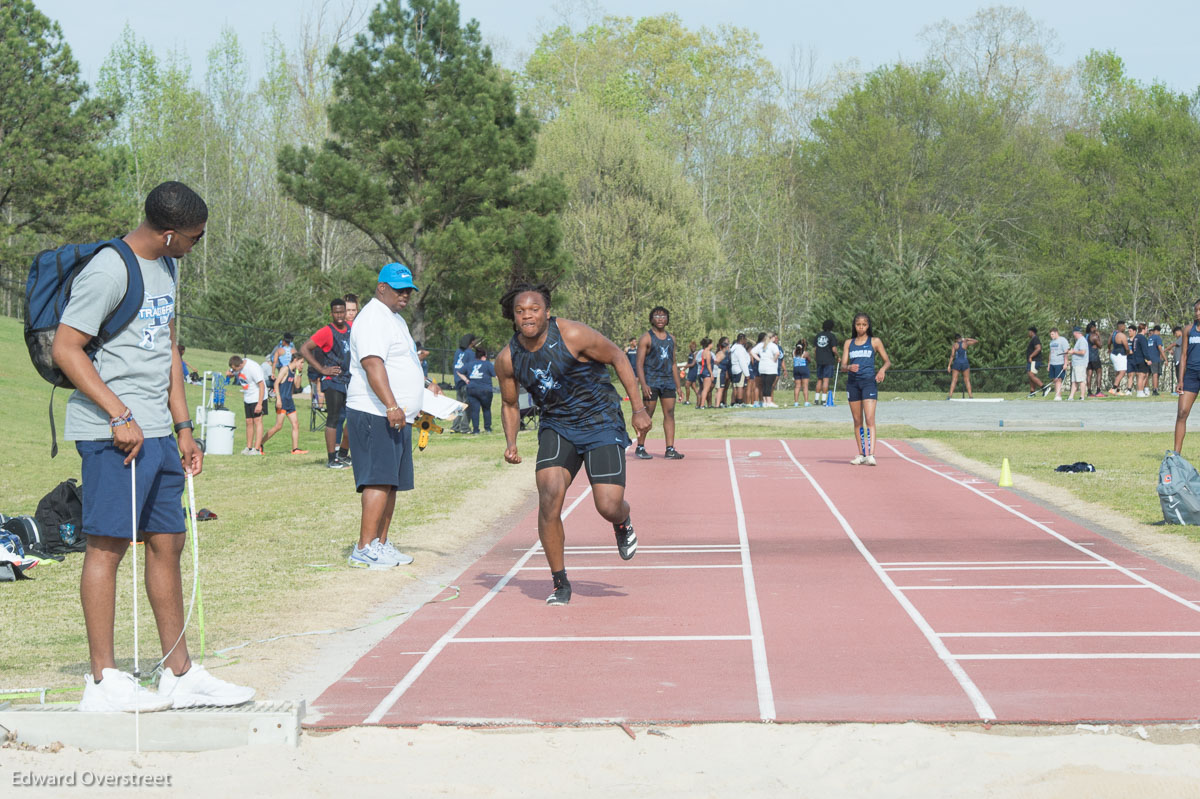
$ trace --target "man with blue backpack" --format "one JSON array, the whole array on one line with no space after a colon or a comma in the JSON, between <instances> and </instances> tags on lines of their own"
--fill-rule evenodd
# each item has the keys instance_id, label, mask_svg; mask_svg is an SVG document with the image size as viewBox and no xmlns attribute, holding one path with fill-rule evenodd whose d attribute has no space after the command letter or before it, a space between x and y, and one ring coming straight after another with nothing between
<instances>
[{"instance_id":1,"label":"man with blue backpack","mask_svg":"<svg viewBox=\"0 0 1200 799\"><path fill-rule=\"evenodd\" d=\"M182 183L167 182L153 189L145 200L145 219L136 230L97 249L60 292L61 319L52 336L52 363L75 390L67 404L64 438L75 441L82 460L83 524L88 544L81 576L81 596L91 664L79 710L100 712L161 710L170 707L241 704L253 698L254 690L224 682L191 661L185 639L180 557L184 543L185 521L181 500L186 474L200 474L203 456L193 437L174 322L178 282L174 261L190 252L204 235L208 211L203 199ZM117 570L133 539L144 544L146 586L164 655L157 693L141 686L135 676L115 668L114 626ZM130 300L137 311L120 329L105 330L116 312ZM40 255L31 272L29 293L50 275ZM65 257L72 271L80 264L56 250L61 272ZM105 333L98 347L96 333Z\"/></svg>"}]
</instances>

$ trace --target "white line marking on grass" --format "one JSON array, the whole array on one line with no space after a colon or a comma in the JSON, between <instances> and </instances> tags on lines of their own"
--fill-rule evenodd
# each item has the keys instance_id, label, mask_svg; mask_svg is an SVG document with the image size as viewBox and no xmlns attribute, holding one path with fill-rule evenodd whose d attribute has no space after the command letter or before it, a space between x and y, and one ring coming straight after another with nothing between
<instances>
[{"instance_id":1,"label":"white line marking on grass","mask_svg":"<svg viewBox=\"0 0 1200 799\"><path fill-rule=\"evenodd\" d=\"M743 641L752 640L750 635L683 635L681 636L522 636L500 637L456 638L450 643L460 644L465 643L549 643L580 642L682 642Z\"/></svg>"},{"instance_id":2,"label":"white line marking on grass","mask_svg":"<svg viewBox=\"0 0 1200 799\"><path fill-rule=\"evenodd\" d=\"M725 442L725 451L737 520L738 535L742 553L742 570L751 636L753 660L760 718L765 721L772 721L777 717L769 673L762 625L750 555L747 529L730 444L727 438Z\"/></svg>"},{"instance_id":3,"label":"white line marking on grass","mask_svg":"<svg viewBox=\"0 0 1200 799\"><path fill-rule=\"evenodd\" d=\"M389 711L455 636L464 627L477 615L521 569L530 558L538 551L540 547L531 547L497 583L482 597L446 632L438 640L364 720L363 724L377 724ZM560 518L565 520L583 501L591 492L591 485L563 512Z\"/></svg>"},{"instance_id":4,"label":"white line marking on grass","mask_svg":"<svg viewBox=\"0 0 1200 799\"><path fill-rule=\"evenodd\" d=\"M784 440L780 442L788 456L818 493L847 536L897 602L903 608L925 637L929 644L960 686L971 702L980 718L985 721L994 721L996 715L980 691L929 624L876 560L820 485L794 455Z\"/></svg>"},{"instance_id":5,"label":"white line marking on grass","mask_svg":"<svg viewBox=\"0 0 1200 799\"><path fill-rule=\"evenodd\" d=\"M971 486L947 477L951 481L995 504L1016 516L1026 521L1074 549L1110 566L1136 581L1164 596L1196 612L1200 612L1200 606L1137 574L1131 569L1121 566L1113 561L1084 547L1094 545L1094 542L1074 542L1063 535L1036 521L1027 515L1014 509L999 499L994 498ZM879 441L885 446L903 459L935 474L945 477L934 469L904 454L888 442Z\"/></svg>"}]
</instances>

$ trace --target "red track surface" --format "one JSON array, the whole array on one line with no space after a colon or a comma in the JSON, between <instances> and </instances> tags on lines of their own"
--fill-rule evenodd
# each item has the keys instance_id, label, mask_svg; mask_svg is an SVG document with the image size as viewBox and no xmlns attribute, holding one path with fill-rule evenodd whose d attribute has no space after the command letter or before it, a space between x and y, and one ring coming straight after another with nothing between
<instances>
[{"instance_id":1,"label":"red track surface","mask_svg":"<svg viewBox=\"0 0 1200 799\"><path fill-rule=\"evenodd\" d=\"M532 513L459 578L459 598L424 606L314 701L315 728L373 724L635 721L980 721L1040 722L1196 720L1200 712L1200 583L1114 544L1087 529L900 445L878 444L878 468L849 466L853 446L845 441L681 441L685 461L630 461L628 492L641 548L631 562L618 559L610 526L596 514L581 474L567 499L583 498L567 518L567 565L575 595L567 608L543 605L551 588Z\"/></svg>"}]
</instances>

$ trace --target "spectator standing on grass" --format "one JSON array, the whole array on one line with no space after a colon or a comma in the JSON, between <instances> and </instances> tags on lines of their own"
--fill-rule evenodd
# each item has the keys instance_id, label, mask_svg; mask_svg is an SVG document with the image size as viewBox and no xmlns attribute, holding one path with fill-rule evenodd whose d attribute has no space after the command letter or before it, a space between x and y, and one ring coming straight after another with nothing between
<instances>
[{"instance_id":1,"label":"spectator standing on grass","mask_svg":"<svg viewBox=\"0 0 1200 799\"><path fill-rule=\"evenodd\" d=\"M747 336L743 333L738 333L730 351L730 359L731 377L733 388L733 407L744 407L746 403L746 388L748 380L750 357L747 347Z\"/></svg>"},{"instance_id":2,"label":"spectator standing on grass","mask_svg":"<svg viewBox=\"0 0 1200 799\"><path fill-rule=\"evenodd\" d=\"M459 347L455 353L453 364L454 384L457 400L464 404L469 405L469 398L467 394L467 385L471 364L474 359L474 349L479 342L478 338L474 334L467 333L460 336ZM452 422L451 431L457 433L465 433L469 431L469 421L467 415L460 413Z\"/></svg>"},{"instance_id":3,"label":"spectator standing on grass","mask_svg":"<svg viewBox=\"0 0 1200 799\"><path fill-rule=\"evenodd\" d=\"M713 378L712 355L711 348L712 342L711 338L705 337L700 342L701 349L696 353L696 376L695 381L698 387L697 392L696 409L711 409L711 399L710 392Z\"/></svg>"},{"instance_id":4,"label":"spectator standing on grass","mask_svg":"<svg viewBox=\"0 0 1200 799\"><path fill-rule=\"evenodd\" d=\"M1149 392L1146 386L1150 371L1148 359L1149 354L1147 337L1145 333L1146 325L1142 323L1135 324L1131 321L1129 328L1131 335L1129 365L1131 380L1136 387L1135 394L1139 397L1149 396Z\"/></svg>"},{"instance_id":5,"label":"spectator standing on grass","mask_svg":"<svg viewBox=\"0 0 1200 799\"><path fill-rule=\"evenodd\" d=\"M751 361L749 375L750 396L752 407L762 407L762 390L760 364L767 336L767 332L760 332L757 337L756 343L750 350Z\"/></svg>"},{"instance_id":6,"label":"spectator standing on grass","mask_svg":"<svg viewBox=\"0 0 1200 799\"><path fill-rule=\"evenodd\" d=\"M475 357L471 365L467 383L468 412L470 419L471 433L477 436L480 432L479 417L482 409L484 427L484 432L492 433L492 404L494 391L493 380L495 376L494 364L488 359L486 351L478 347L474 352Z\"/></svg>"},{"instance_id":7,"label":"spectator standing on grass","mask_svg":"<svg viewBox=\"0 0 1200 799\"><path fill-rule=\"evenodd\" d=\"M272 377L277 374L279 370L288 366L292 360L295 353L294 342L294 334L286 332L273 350L269 358L271 365L271 373Z\"/></svg>"},{"instance_id":8,"label":"spectator standing on grass","mask_svg":"<svg viewBox=\"0 0 1200 799\"><path fill-rule=\"evenodd\" d=\"M760 381L762 388L762 406L768 408L779 408L773 398L774 388L779 376L779 367L782 357L782 353L778 343L778 337L772 332L768 332L766 336L759 362Z\"/></svg>"},{"instance_id":9,"label":"spectator standing on grass","mask_svg":"<svg viewBox=\"0 0 1200 799\"><path fill-rule=\"evenodd\" d=\"M347 395L347 434L355 454L352 465L356 488L362 499L359 538L347 560L351 567L385 569L412 563L412 557L397 550L388 538L398 493L414 489L412 426L421 410L425 387L438 394L441 390L423 376L415 344L401 313L416 290L410 270L400 263L389 263L380 270L375 295L360 312L350 333L350 380Z\"/></svg>"},{"instance_id":10,"label":"spectator standing on grass","mask_svg":"<svg viewBox=\"0 0 1200 799\"><path fill-rule=\"evenodd\" d=\"M1162 370L1162 366L1165 356L1160 325L1156 324L1151 328L1148 338L1149 358L1151 377L1151 396L1159 396L1159 387Z\"/></svg>"},{"instance_id":11,"label":"spectator standing on grass","mask_svg":"<svg viewBox=\"0 0 1200 799\"><path fill-rule=\"evenodd\" d=\"M833 331L835 323L833 320L825 320L822 325L822 330L814 338L814 349L817 372L816 399L818 405L826 404L828 392L831 390L830 381L835 378L838 362L837 348L839 341Z\"/></svg>"},{"instance_id":12,"label":"spectator standing on grass","mask_svg":"<svg viewBox=\"0 0 1200 799\"><path fill-rule=\"evenodd\" d=\"M180 556L186 539L182 497L187 474L200 475L204 455L194 439L177 344L175 321L179 274L171 265L188 254L204 235L209 212L202 198L182 183L171 181L155 187L145 199L143 221L122 239L134 253L144 288L139 316L103 344L93 360L86 349L106 318L119 307L128 286L128 268L115 248L101 248L78 274L53 342L52 359L76 388L67 402L64 437L77 443L83 484L82 525L87 537L79 584L89 662L79 712L150 712L176 707L241 705L253 698L254 690L219 680L190 658L185 631ZM157 693L142 687L132 674L117 669L114 638L118 570L136 532L137 542L143 544L145 588L155 620L163 658Z\"/></svg>"},{"instance_id":13,"label":"spectator standing on grass","mask_svg":"<svg viewBox=\"0 0 1200 799\"><path fill-rule=\"evenodd\" d=\"M731 369L730 352L730 343L729 338L723 336L718 340L716 349L713 356L714 362L714 391L717 397L717 408L723 408L728 407L728 398Z\"/></svg>"},{"instance_id":14,"label":"spectator standing on grass","mask_svg":"<svg viewBox=\"0 0 1200 799\"><path fill-rule=\"evenodd\" d=\"M697 342L693 341L689 341L688 349L688 354L685 365L685 371L683 387L685 397L682 404L687 405L693 392L697 390L696 384L697 362L697 354L700 348Z\"/></svg>"},{"instance_id":15,"label":"spectator standing on grass","mask_svg":"<svg viewBox=\"0 0 1200 799\"><path fill-rule=\"evenodd\" d=\"M1181 454L1186 431L1187 420L1200 388L1200 299L1193 304L1193 322L1183 333L1178 356L1179 360L1177 376L1179 395L1174 433L1174 452Z\"/></svg>"},{"instance_id":16,"label":"spectator standing on grass","mask_svg":"<svg viewBox=\"0 0 1200 799\"><path fill-rule=\"evenodd\" d=\"M226 375L242 388L246 428L246 447L241 454L246 455L262 455L261 446L263 432L262 417L267 395L264 375L259 365L234 354L229 360L230 371Z\"/></svg>"},{"instance_id":17,"label":"spectator standing on grass","mask_svg":"<svg viewBox=\"0 0 1200 799\"><path fill-rule=\"evenodd\" d=\"M1040 367L1040 359L1042 352L1042 347L1036 326L1030 326L1027 331L1028 341L1026 348L1026 360L1030 390L1028 397L1033 398L1044 385L1038 375Z\"/></svg>"},{"instance_id":18,"label":"spectator standing on grass","mask_svg":"<svg viewBox=\"0 0 1200 799\"><path fill-rule=\"evenodd\" d=\"M1067 353L1070 357L1070 374L1071 388L1068 400L1074 400L1076 389L1080 391L1080 400L1086 399L1086 389L1088 358L1088 344L1082 329L1075 326L1072 331L1073 341Z\"/></svg>"},{"instance_id":19,"label":"spectator standing on grass","mask_svg":"<svg viewBox=\"0 0 1200 799\"><path fill-rule=\"evenodd\" d=\"M1102 387L1102 372L1100 356L1101 342L1096 323L1092 322L1087 325L1086 332L1086 337L1088 345L1088 395L1092 397L1105 397Z\"/></svg>"},{"instance_id":20,"label":"spectator standing on grass","mask_svg":"<svg viewBox=\"0 0 1200 799\"><path fill-rule=\"evenodd\" d=\"M1167 347L1166 354L1168 355L1176 376L1178 371L1178 365L1181 361L1183 349L1183 328L1177 325L1172 328L1172 343ZM1178 395L1180 391L1180 387L1177 380L1172 392L1174 395Z\"/></svg>"},{"instance_id":21,"label":"spectator standing on grass","mask_svg":"<svg viewBox=\"0 0 1200 799\"><path fill-rule=\"evenodd\" d=\"M298 359L294 359L279 370L275 378L276 417L274 426L264 433L262 440L263 449L272 436L281 431L286 417L291 425L291 455L308 455L308 451L299 448L299 426L296 407L294 403L294 393L300 381L303 362Z\"/></svg>"},{"instance_id":22,"label":"spectator standing on grass","mask_svg":"<svg viewBox=\"0 0 1200 799\"><path fill-rule=\"evenodd\" d=\"M976 339L968 337L964 338L960 333L956 333L953 339L950 350L950 358L946 372L951 373L951 380L949 392L947 399L952 399L957 382L960 376L963 378L968 398L973 398L972 389L970 381L970 366L967 351L968 347L978 343Z\"/></svg>"},{"instance_id":23,"label":"spectator standing on grass","mask_svg":"<svg viewBox=\"0 0 1200 799\"><path fill-rule=\"evenodd\" d=\"M1114 332L1110 335L1109 346L1110 358L1114 372L1113 383L1108 393L1115 395L1123 394L1127 395L1132 392L1128 389L1122 390L1122 386L1128 367L1128 357L1130 353L1128 338L1125 331L1126 325L1124 321L1118 321Z\"/></svg>"},{"instance_id":24,"label":"spectator standing on grass","mask_svg":"<svg viewBox=\"0 0 1200 799\"><path fill-rule=\"evenodd\" d=\"M1062 382L1065 370L1065 354L1069 347L1065 339L1061 337L1057 329L1052 327L1050 331L1050 341L1048 347L1049 354L1048 358L1049 370L1049 377L1054 383L1055 392L1054 401L1061 401Z\"/></svg>"},{"instance_id":25,"label":"spectator standing on grass","mask_svg":"<svg viewBox=\"0 0 1200 799\"><path fill-rule=\"evenodd\" d=\"M803 393L804 407L810 407L809 396L809 384L810 376L808 347L805 339L801 337L795 345L792 356L794 388L794 398L793 407L800 407L800 394Z\"/></svg>"},{"instance_id":26,"label":"spectator standing on grass","mask_svg":"<svg viewBox=\"0 0 1200 799\"><path fill-rule=\"evenodd\" d=\"M352 293L347 293L343 298L346 305L346 322L352 327L359 310L359 303L357 295Z\"/></svg>"},{"instance_id":27,"label":"spectator standing on grass","mask_svg":"<svg viewBox=\"0 0 1200 799\"><path fill-rule=\"evenodd\" d=\"M350 376L350 339L351 327L346 320L346 304L344 299L337 297L330 301L331 323L318 330L300 347L300 353L320 376L320 390L324 397L326 410L325 435L327 454L327 467L333 469L343 469L352 465L349 455L348 440L343 442L343 447L338 446L339 419L343 417Z\"/></svg>"}]
</instances>

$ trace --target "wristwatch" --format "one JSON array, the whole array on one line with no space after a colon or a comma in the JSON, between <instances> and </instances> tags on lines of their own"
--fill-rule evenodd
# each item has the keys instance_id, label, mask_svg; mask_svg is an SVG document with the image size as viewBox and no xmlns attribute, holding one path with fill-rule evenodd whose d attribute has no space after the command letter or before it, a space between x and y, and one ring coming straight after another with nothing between
<instances>
[{"instance_id":1,"label":"wristwatch","mask_svg":"<svg viewBox=\"0 0 1200 799\"><path fill-rule=\"evenodd\" d=\"M183 429L194 429L193 423L190 419L174 424L174 430L176 434L180 433Z\"/></svg>"}]
</instances>

